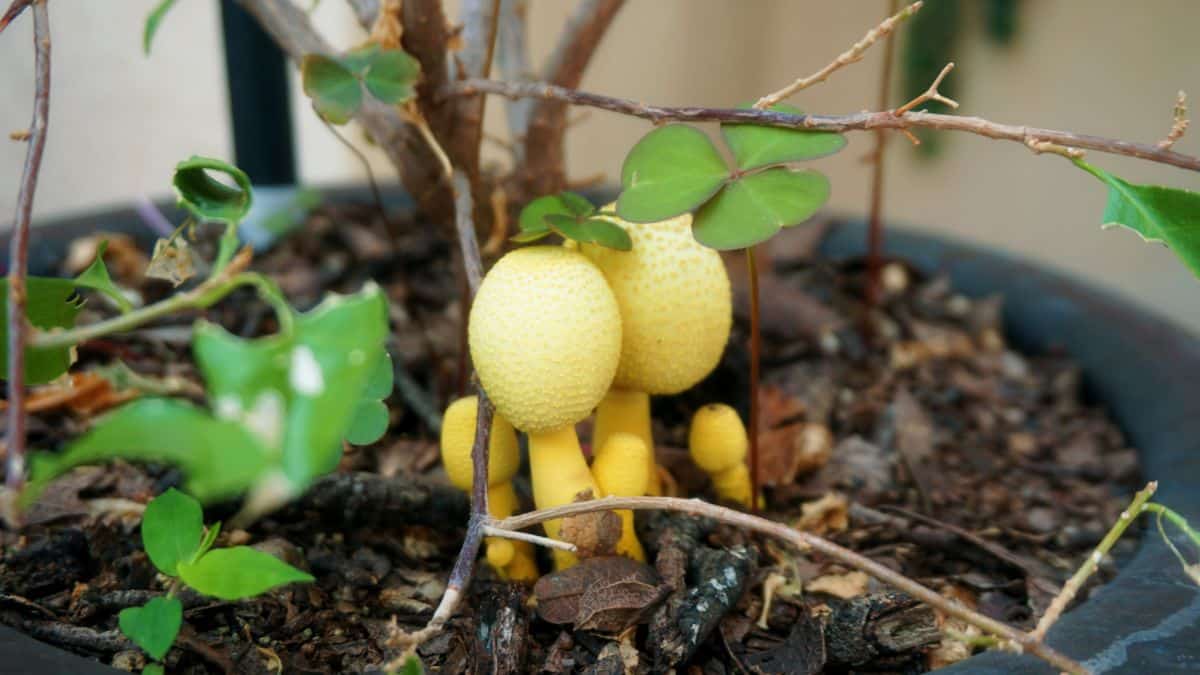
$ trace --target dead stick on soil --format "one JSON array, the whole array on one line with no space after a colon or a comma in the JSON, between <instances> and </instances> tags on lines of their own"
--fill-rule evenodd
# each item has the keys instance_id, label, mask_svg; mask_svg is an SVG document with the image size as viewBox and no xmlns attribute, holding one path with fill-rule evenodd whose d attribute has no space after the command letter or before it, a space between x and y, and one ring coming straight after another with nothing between
<instances>
[{"instance_id":1,"label":"dead stick on soil","mask_svg":"<svg viewBox=\"0 0 1200 675\"><path fill-rule=\"evenodd\" d=\"M1008 625L974 611L879 563L815 535L794 529L786 525L696 499L684 499L664 497L607 497L598 500L584 501L514 516L490 523L497 529L519 530L550 520L601 511L625 509L675 511L708 518L746 530L756 531L782 540L804 550L813 550L869 575L943 612L1000 638L1010 647L1036 655L1061 670L1072 673L1087 673L1080 664L1034 638Z\"/></svg>"},{"instance_id":2,"label":"dead stick on soil","mask_svg":"<svg viewBox=\"0 0 1200 675\"><path fill-rule=\"evenodd\" d=\"M1129 506L1125 509L1109 531L1072 577L1064 585L1061 591L1053 600L1033 631L1028 634L1031 638L1040 642L1044 639L1047 632L1074 598L1084 583L1097 569L1100 563L1119 539L1127 528L1141 513L1144 506L1153 495L1157 488L1157 482L1149 482L1146 487L1135 495Z\"/></svg>"},{"instance_id":3,"label":"dead stick on soil","mask_svg":"<svg viewBox=\"0 0 1200 675\"><path fill-rule=\"evenodd\" d=\"M9 405L7 423L6 486L15 491L22 487L25 473L25 348L28 336L28 324L26 320L26 276L30 227L34 199L45 146L48 121L51 78L51 48L47 0L33 2L33 36L35 56L35 85L34 108L23 174L20 186L9 251L8 300L7 314L8 340L8 367L7 394ZM23 8L23 2L16 0L5 15L5 24Z\"/></svg>"},{"instance_id":4,"label":"dead stick on soil","mask_svg":"<svg viewBox=\"0 0 1200 675\"><path fill-rule=\"evenodd\" d=\"M881 39L886 37L890 40L891 35L899 24L913 15L923 6L923 2L919 1L909 5L899 12L891 11L890 16L877 26L866 33L862 39L823 68L812 75L798 79L782 89L759 99L753 106L758 109L766 109L804 89L824 81L837 70L861 60L869 48Z\"/></svg>"}]
</instances>

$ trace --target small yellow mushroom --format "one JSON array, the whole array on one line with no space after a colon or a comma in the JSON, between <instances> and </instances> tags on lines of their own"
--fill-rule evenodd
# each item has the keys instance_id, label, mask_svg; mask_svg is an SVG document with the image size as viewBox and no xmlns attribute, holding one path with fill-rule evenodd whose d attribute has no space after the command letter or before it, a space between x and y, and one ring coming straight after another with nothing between
<instances>
[{"instance_id":1,"label":"small yellow mushroom","mask_svg":"<svg viewBox=\"0 0 1200 675\"><path fill-rule=\"evenodd\" d=\"M592 465L592 472L604 496L640 496L645 494L649 478L649 451L642 439L630 434L617 432L608 436L604 444L596 453ZM640 562L645 562L645 553L636 535L632 510L617 510L617 515L622 519L622 535L617 546L617 552Z\"/></svg>"},{"instance_id":2,"label":"small yellow mushroom","mask_svg":"<svg viewBox=\"0 0 1200 675\"><path fill-rule=\"evenodd\" d=\"M440 443L442 459L447 474L452 484L469 494L472 488L473 468L471 453L475 434L478 403L475 395L457 400L449 406L444 414ZM488 489L489 514L495 518L505 518L514 514L520 505L511 481L519 469L520 459L516 436L512 426L500 415L496 414L493 419L489 442ZM517 581L532 581L539 577L532 545L525 542L516 542L500 538L488 538L486 542L486 558L502 578Z\"/></svg>"},{"instance_id":3,"label":"small yellow mushroom","mask_svg":"<svg viewBox=\"0 0 1200 675\"><path fill-rule=\"evenodd\" d=\"M698 243L691 232L692 215L686 214L666 221L644 224L629 223L613 216L603 216L626 230L632 241L631 251L620 251L593 244L583 244L579 249L602 270L619 304L622 326L621 360L611 390L598 407L592 444L596 448L603 447L610 433L625 432L641 437L651 453L647 461L650 468L649 494L661 494L651 429L649 395L675 394L695 385L716 367L728 340L732 319L731 288L720 254Z\"/></svg>"},{"instance_id":4,"label":"small yellow mushroom","mask_svg":"<svg viewBox=\"0 0 1200 675\"><path fill-rule=\"evenodd\" d=\"M751 505L751 483L748 469L745 463L748 447L747 431L736 411L725 404L708 404L694 414L689 433L689 451L694 462L709 475L719 498L747 507Z\"/></svg>"},{"instance_id":5,"label":"small yellow mushroom","mask_svg":"<svg viewBox=\"0 0 1200 675\"><path fill-rule=\"evenodd\" d=\"M513 250L498 261L484 278L471 309L468 328L470 352L482 386L494 402L499 413L528 435L534 502L539 509L571 503L581 492L602 493L584 459L574 425L589 415L609 389L620 358L621 320L615 298L599 269L580 253L561 246L535 246ZM577 560L570 552L554 550L556 565L561 570ZM548 536L558 539L561 519L543 524Z\"/></svg>"}]
</instances>

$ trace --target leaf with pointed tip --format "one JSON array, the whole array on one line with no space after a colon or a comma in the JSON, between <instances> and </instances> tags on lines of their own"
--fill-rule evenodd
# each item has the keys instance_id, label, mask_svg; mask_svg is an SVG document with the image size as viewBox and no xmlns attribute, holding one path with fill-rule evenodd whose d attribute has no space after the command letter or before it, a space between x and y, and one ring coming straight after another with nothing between
<instances>
[{"instance_id":1,"label":"leaf with pointed tip","mask_svg":"<svg viewBox=\"0 0 1200 675\"><path fill-rule=\"evenodd\" d=\"M572 215L580 216L580 217L592 215L595 211L595 207L589 200L575 192L569 191L563 191L558 194L560 199Z\"/></svg>"},{"instance_id":2,"label":"leaf with pointed tip","mask_svg":"<svg viewBox=\"0 0 1200 675\"><path fill-rule=\"evenodd\" d=\"M581 218L556 214L551 214L546 217L554 231L564 237L580 243L593 243L618 250L629 251L632 247L632 242L625 230L611 221L599 218Z\"/></svg>"},{"instance_id":3,"label":"leaf with pointed tip","mask_svg":"<svg viewBox=\"0 0 1200 675\"><path fill-rule=\"evenodd\" d=\"M572 209L563 198L563 193L540 196L529 202L522 210L519 216L518 225L522 232L516 236L540 234L544 234L550 232L550 226L546 217L552 214L567 216L575 215Z\"/></svg>"},{"instance_id":4,"label":"leaf with pointed tip","mask_svg":"<svg viewBox=\"0 0 1200 675\"><path fill-rule=\"evenodd\" d=\"M538 241L552 234L552 230L548 228L541 231L523 232L516 234L509 238L510 241L521 244Z\"/></svg>"},{"instance_id":5,"label":"leaf with pointed tip","mask_svg":"<svg viewBox=\"0 0 1200 675\"><path fill-rule=\"evenodd\" d=\"M101 242L97 248L95 259L74 281L75 285L93 289L100 292L112 299L124 313L131 311L133 305L129 300L116 286L112 281L104 262L103 257L107 248L107 240Z\"/></svg>"},{"instance_id":6,"label":"leaf with pointed tip","mask_svg":"<svg viewBox=\"0 0 1200 675\"><path fill-rule=\"evenodd\" d=\"M1137 232L1145 241L1162 243L1170 248L1175 254L1196 276L1200 278L1200 193L1160 186L1132 184L1103 170L1077 159L1074 163L1109 186L1108 200L1102 218L1104 227L1122 226Z\"/></svg>"},{"instance_id":7,"label":"leaf with pointed tip","mask_svg":"<svg viewBox=\"0 0 1200 675\"><path fill-rule=\"evenodd\" d=\"M129 607L119 612L118 623L121 631L155 660L161 660L166 654L175 640L182 623L182 604L177 597L154 597L141 607Z\"/></svg>"},{"instance_id":8,"label":"leaf with pointed tip","mask_svg":"<svg viewBox=\"0 0 1200 675\"><path fill-rule=\"evenodd\" d=\"M83 304L76 294L74 281L66 279L35 277L27 277L26 282L26 316L29 323L38 330L71 329ZM66 372L72 361L71 348L45 349L26 347L24 377L26 384L40 384L51 381ZM8 351L7 321L0 320L0 377L8 379ZM8 279L3 277L0 281L0 317L7 317Z\"/></svg>"},{"instance_id":9,"label":"leaf with pointed tip","mask_svg":"<svg viewBox=\"0 0 1200 675\"><path fill-rule=\"evenodd\" d=\"M680 124L672 124L655 129L638 141L625 158L621 174L622 190L617 203L617 211L621 218L633 222L655 222L674 217L697 208L711 198L729 178L729 169L707 136L695 128Z\"/></svg>"},{"instance_id":10,"label":"leaf with pointed tip","mask_svg":"<svg viewBox=\"0 0 1200 675\"><path fill-rule=\"evenodd\" d=\"M221 523L218 521L209 526L206 531L198 549L192 559L197 559L211 549L215 541L221 530Z\"/></svg>"},{"instance_id":11,"label":"leaf with pointed tip","mask_svg":"<svg viewBox=\"0 0 1200 675\"><path fill-rule=\"evenodd\" d=\"M215 158L193 156L176 165L172 183L177 196L179 205L187 210L198 220L224 223L235 227L248 213L252 203L252 187L248 176L236 166ZM225 175L233 182L232 186L213 178L209 172Z\"/></svg>"},{"instance_id":12,"label":"leaf with pointed tip","mask_svg":"<svg viewBox=\"0 0 1200 675\"><path fill-rule=\"evenodd\" d=\"M147 503L143 516L141 531L143 545L150 560L160 572L169 576L177 576L177 567L180 562L192 560L199 551L203 537L203 514L199 502L173 487Z\"/></svg>"},{"instance_id":13,"label":"leaf with pointed tip","mask_svg":"<svg viewBox=\"0 0 1200 675\"><path fill-rule=\"evenodd\" d=\"M345 124L357 113L362 103L362 86L358 76L337 60L320 54L309 54L304 56L301 65L303 91L311 99L316 110L327 121L336 125Z\"/></svg>"},{"instance_id":14,"label":"leaf with pointed tip","mask_svg":"<svg viewBox=\"0 0 1200 675\"><path fill-rule=\"evenodd\" d=\"M719 250L746 248L768 239L782 228L798 224L812 216L828 199L830 192L828 178L813 170L798 171L780 167L742 177L732 182L697 212L693 224L693 232L698 241L708 247Z\"/></svg>"},{"instance_id":15,"label":"leaf with pointed tip","mask_svg":"<svg viewBox=\"0 0 1200 675\"><path fill-rule=\"evenodd\" d=\"M721 133L732 152L740 169L749 170L770 165L814 159L836 153L845 146L847 140L839 133L739 123L721 123ZM804 112L790 105L779 104L768 108L772 111L800 115Z\"/></svg>"},{"instance_id":16,"label":"leaf with pointed tip","mask_svg":"<svg viewBox=\"0 0 1200 675\"><path fill-rule=\"evenodd\" d=\"M143 48L145 56L150 54L152 42L162 20L166 14L174 5L177 0L162 0L151 12L147 17L145 21L143 33Z\"/></svg>"},{"instance_id":17,"label":"leaf with pointed tip","mask_svg":"<svg viewBox=\"0 0 1200 675\"><path fill-rule=\"evenodd\" d=\"M399 104L412 98L414 94L414 85L420 73L420 68L416 59L400 49L382 50L372 58L363 78L366 87L374 97L387 104Z\"/></svg>"},{"instance_id":18,"label":"leaf with pointed tip","mask_svg":"<svg viewBox=\"0 0 1200 675\"><path fill-rule=\"evenodd\" d=\"M271 555L246 546L238 546L209 551L194 562L179 564L180 578L190 587L203 594L230 601L251 598L276 587L297 582L310 582L314 580L312 576L299 570Z\"/></svg>"}]
</instances>

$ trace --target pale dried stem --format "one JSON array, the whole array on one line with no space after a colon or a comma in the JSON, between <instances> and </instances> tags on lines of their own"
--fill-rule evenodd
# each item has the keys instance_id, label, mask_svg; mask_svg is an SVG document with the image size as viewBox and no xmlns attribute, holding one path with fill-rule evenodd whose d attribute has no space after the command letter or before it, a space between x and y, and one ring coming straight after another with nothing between
<instances>
[{"instance_id":1,"label":"pale dried stem","mask_svg":"<svg viewBox=\"0 0 1200 675\"><path fill-rule=\"evenodd\" d=\"M861 60L870 47L883 38L893 33L898 25L912 16L923 6L923 2L919 0L886 19L877 26L866 33L864 37L830 63L815 73L803 78L798 79L780 90L762 97L753 106L758 109L766 109L813 85L823 82L837 70Z\"/></svg>"},{"instance_id":2,"label":"pale dried stem","mask_svg":"<svg viewBox=\"0 0 1200 675\"><path fill-rule=\"evenodd\" d=\"M1031 138L1026 141L1026 146L1036 154L1056 154L1071 159L1079 159L1083 157L1085 153L1080 149L1065 146L1047 141L1043 141Z\"/></svg>"},{"instance_id":3,"label":"pale dried stem","mask_svg":"<svg viewBox=\"0 0 1200 675\"><path fill-rule=\"evenodd\" d=\"M893 114L900 116L929 101L937 101L953 109L960 107L958 102L942 95L938 89L941 83L955 66L954 62L949 62L942 70L927 90L910 101L895 110Z\"/></svg>"},{"instance_id":4,"label":"pale dried stem","mask_svg":"<svg viewBox=\"0 0 1200 675\"><path fill-rule=\"evenodd\" d=\"M1086 581L1097 569L1100 563L1130 525L1141 513L1145 505L1153 495L1157 488L1157 482L1150 482L1144 489L1138 492L1101 541L1076 572L1064 585L1059 593L1053 600L1034 629L1028 634L1033 640L1042 641L1050 628L1062 614Z\"/></svg>"},{"instance_id":5,"label":"pale dried stem","mask_svg":"<svg viewBox=\"0 0 1200 675\"><path fill-rule=\"evenodd\" d=\"M1156 144L1159 149L1170 149L1176 142L1182 138L1190 123L1187 117L1187 112L1186 93L1180 89L1177 95L1177 99L1173 111L1173 124L1167 136Z\"/></svg>"},{"instance_id":6,"label":"pale dried stem","mask_svg":"<svg viewBox=\"0 0 1200 675\"><path fill-rule=\"evenodd\" d=\"M548 548L562 550L574 553L578 550L575 545L565 541L560 541L538 535L496 527L492 525L483 525L483 532L485 536L509 539L526 542Z\"/></svg>"}]
</instances>

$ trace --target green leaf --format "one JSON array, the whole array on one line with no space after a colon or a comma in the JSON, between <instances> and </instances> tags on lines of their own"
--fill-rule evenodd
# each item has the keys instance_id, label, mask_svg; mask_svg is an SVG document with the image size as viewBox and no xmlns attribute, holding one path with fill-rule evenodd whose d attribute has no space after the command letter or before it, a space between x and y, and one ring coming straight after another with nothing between
<instances>
[{"instance_id":1,"label":"green leaf","mask_svg":"<svg viewBox=\"0 0 1200 675\"><path fill-rule=\"evenodd\" d=\"M92 263L74 280L75 285L93 289L104 294L113 300L124 314L132 310L132 304L128 299L116 286L112 281L104 262L103 257L107 248L107 240L101 242L97 248L96 256Z\"/></svg>"},{"instance_id":2,"label":"green leaf","mask_svg":"<svg viewBox=\"0 0 1200 675\"><path fill-rule=\"evenodd\" d=\"M399 673L399 675L425 675L425 669L420 659L415 655L409 655L406 660Z\"/></svg>"},{"instance_id":3,"label":"green leaf","mask_svg":"<svg viewBox=\"0 0 1200 675\"><path fill-rule=\"evenodd\" d=\"M389 397L394 389L394 369L391 356L384 350L380 355L371 370L363 397L379 400Z\"/></svg>"},{"instance_id":4,"label":"green leaf","mask_svg":"<svg viewBox=\"0 0 1200 675\"><path fill-rule=\"evenodd\" d=\"M149 663L141 671L142 675L166 675L162 664L158 663Z\"/></svg>"},{"instance_id":5,"label":"green leaf","mask_svg":"<svg viewBox=\"0 0 1200 675\"><path fill-rule=\"evenodd\" d=\"M121 611L118 616L120 630L155 660L162 660L175 640L182 623L182 604L178 598L170 597L154 597L141 607L130 607Z\"/></svg>"},{"instance_id":6,"label":"green leaf","mask_svg":"<svg viewBox=\"0 0 1200 675\"><path fill-rule=\"evenodd\" d=\"M314 577L287 564L275 557L246 546L211 550L193 563L183 563L179 565L180 578L190 587L203 594L230 601L251 598L276 587L295 582L312 582Z\"/></svg>"},{"instance_id":7,"label":"green leaf","mask_svg":"<svg viewBox=\"0 0 1200 675\"><path fill-rule=\"evenodd\" d=\"M83 303L76 295L74 281L67 279L28 277L26 281L26 315L30 324L39 330L67 329L72 328ZM70 347L50 350L27 347L25 354L25 366L24 379L27 384L40 384L51 381L66 372L72 360ZM7 380L8 357L7 320L0 320L0 376ZM0 279L0 317L7 317L8 279Z\"/></svg>"},{"instance_id":8,"label":"green leaf","mask_svg":"<svg viewBox=\"0 0 1200 675\"><path fill-rule=\"evenodd\" d=\"M373 43L369 43L346 52L336 59L343 67L359 78L363 77L381 50L380 45Z\"/></svg>"},{"instance_id":9,"label":"green leaf","mask_svg":"<svg viewBox=\"0 0 1200 675\"><path fill-rule=\"evenodd\" d=\"M131 402L97 420L92 430L70 444L60 453L32 453L31 458L31 481L22 499L27 503L36 497L49 481L77 466L104 463L118 458L141 462L164 462L180 468L186 475L184 489L204 503L237 496L254 484L267 468L267 448L240 423L216 419L207 412L184 402L166 399L148 398Z\"/></svg>"},{"instance_id":10,"label":"green leaf","mask_svg":"<svg viewBox=\"0 0 1200 675\"><path fill-rule=\"evenodd\" d=\"M582 243L593 243L618 250L627 251L632 249L632 241L624 229L611 221L600 218L581 218L556 214L550 214L546 218L555 232L566 238Z\"/></svg>"},{"instance_id":11,"label":"green leaf","mask_svg":"<svg viewBox=\"0 0 1200 675\"><path fill-rule=\"evenodd\" d=\"M303 91L311 99L316 110L323 118L333 124L345 124L358 112L362 102L362 88L359 78L344 65L335 59L317 54L308 54L302 59L301 66Z\"/></svg>"},{"instance_id":12,"label":"green leaf","mask_svg":"<svg viewBox=\"0 0 1200 675\"><path fill-rule=\"evenodd\" d=\"M1076 158L1074 163L1109 186L1108 200L1102 218L1104 227L1122 226L1137 232L1145 241L1162 243L1169 247L1196 276L1200 278L1200 193L1160 186L1133 184Z\"/></svg>"},{"instance_id":13,"label":"green leaf","mask_svg":"<svg viewBox=\"0 0 1200 675\"><path fill-rule=\"evenodd\" d=\"M368 90L374 97L387 104L396 104L404 102L412 98L415 92L414 85L420 73L420 68L416 59L400 49L382 50L375 55L365 73L364 82Z\"/></svg>"},{"instance_id":14,"label":"green leaf","mask_svg":"<svg viewBox=\"0 0 1200 675\"><path fill-rule=\"evenodd\" d=\"M553 231L548 228L540 231L522 232L517 234L509 238L509 240L515 243L529 243L537 241L549 236Z\"/></svg>"},{"instance_id":15,"label":"green leaf","mask_svg":"<svg viewBox=\"0 0 1200 675\"><path fill-rule=\"evenodd\" d=\"M540 196L527 204L522 210L519 216L518 223L521 233L517 236L538 234L543 235L550 231L550 226L545 217L554 214L569 216L575 215L572 209L563 198L563 193Z\"/></svg>"},{"instance_id":16,"label":"green leaf","mask_svg":"<svg viewBox=\"0 0 1200 675\"><path fill-rule=\"evenodd\" d=\"M367 445L378 441L386 432L390 423L388 410L385 404L378 400L361 401L353 413L351 423L345 437L346 441L354 445Z\"/></svg>"},{"instance_id":17,"label":"green leaf","mask_svg":"<svg viewBox=\"0 0 1200 675\"><path fill-rule=\"evenodd\" d=\"M698 241L708 247L720 250L747 248L768 239L782 228L798 224L812 216L828 199L830 191L828 178L813 170L797 171L781 167L745 176L731 183L697 212L693 224L693 232Z\"/></svg>"},{"instance_id":18,"label":"green leaf","mask_svg":"<svg viewBox=\"0 0 1200 675\"><path fill-rule=\"evenodd\" d=\"M150 54L152 42L162 20L166 14L174 5L177 0L162 0L151 12L147 17L145 21L143 35L143 48L145 56Z\"/></svg>"},{"instance_id":19,"label":"green leaf","mask_svg":"<svg viewBox=\"0 0 1200 675\"><path fill-rule=\"evenodd\" d=\"M192 560L194 560L203 555L212 548L221 529L221 524L219 521L208 527Z\"/></svg>"},{"instance_id":20,"label":"green leaf","mask_svg":"<svg viewBox=\"0 0 1200 675\"><path fill-rule=\"evenodd\" d=\"M180 205L187 210L198 220L224 223L230 226L236 226L250 210L252 199L252 190L249 178L242 170L222 160L199 156L194 156L177 164L172 182ZM235 185L231 186L212 177L208 172L214 172L228 176Z\"/></svg>"},{"instance_id":21,"label":"green leaf","mask_svg":"<svg viewBox=\"0 0 1200 675\"><path fill-rule=\"evenodd\" d=\"M633 147L625 159L621 173L622 191L617 202L617 211L621 218L633 222L657 222L693 210L711 198L729 178L728 167L706 135L695 128L679 124L672 124L652 130Z\"/></svg>"},{"instance_id":22,"label":"green leaf","mask_svg":"<svg viewBox=\"0 0 1200 675\"><path fill-rule=\"evenodd\" d=\"M751 124L721 123L721 133L732 152L740 169L747 170L778 164L807 160L829 155L837 152L845 146L847 140L840 134L831 132L784 128ZM770 111L800 115L804 113L799 109L784 103L770 107Z\"/></svg>"},{"instance_id":23,"label":"green leaf","mask_svg":"<svg viewBox=\"0 0 1200 675\"><path fill-rule=\"evenodd\" d=\"M566 207L570 214L578 216L588 216L593 214L596 210L593 204L583 196L571 191L563 191L558 194L559 198Z\"/></svg>"},{"instance_id":24,"label":"green leaf","mask_svg":"<svg viewBox=\"0 0 1200 675\"><path fill-rule=\"evenodd\" d=\"M203 534L203 514L199 502L172 487L151 501L146 507L143 517L141 532L143 545L151 561L159 571L169 576L177 576L177 565L181 562L192 560L199 550Z\"/></svg>"}]
</instances>

